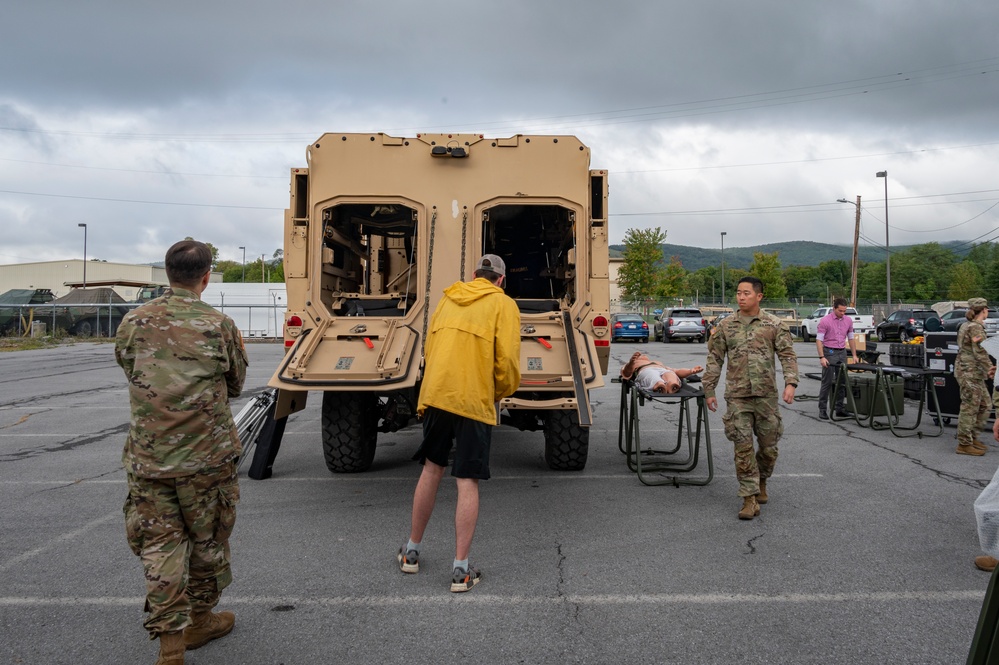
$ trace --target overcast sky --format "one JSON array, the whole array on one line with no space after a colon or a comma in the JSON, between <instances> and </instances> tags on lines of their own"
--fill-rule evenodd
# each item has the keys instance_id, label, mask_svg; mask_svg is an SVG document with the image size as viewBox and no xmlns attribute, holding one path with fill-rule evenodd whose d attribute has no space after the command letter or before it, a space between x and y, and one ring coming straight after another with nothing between
<instances>
[{"instance_id":1,"label":"overcast sky","mask_svg":"<svg viewBox=\"0 0 999 665\"><path fill-rule=\"evenodd\" d=\"M999 238L999 3L994 0L904 0L574 1L426 2L144 2L12 0L0 17L0 264L82 257L85 222L88 258L135 262L159 261L170 243L189 235L216 244L223 259L249 260L280 248L289 168L305 165L305 146L325 132L381 131L410 137L421 131L473 131L490 137L524 133L575 134L592 149L592 167L610 169L611 242L620 243L629 228L662 227L670 243L707 247L744 246L795 239L852 244L855 197L862 195L862 244L885 245L885 180L874 175L886 170L891 246L950 240L981 241Z\"/></svg>"}]
</instances>

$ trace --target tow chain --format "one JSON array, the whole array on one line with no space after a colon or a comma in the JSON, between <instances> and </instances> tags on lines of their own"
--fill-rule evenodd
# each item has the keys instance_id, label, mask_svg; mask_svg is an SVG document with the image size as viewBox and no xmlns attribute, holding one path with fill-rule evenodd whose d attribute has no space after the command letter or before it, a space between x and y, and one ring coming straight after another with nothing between
<instances>
[{"instance_id":1,"label":"tow chain","mask_svg":"<svg viewBox=\"0 0 999 665\"><path fill-rule=\"evenodd\" d=\"M421 340L421 357L425 357L425 344L427 336L428 326L431 285L433 254L435 238L435 231L437 215L436 207L434 207L431 220L426 284L424 305L423 326L423 332Z\"/></svg>"},{"instance_id":2,"label":"tow chain","mask_svg":"<svg viewBox=\"0 0 999 665\"><path fill-rule=\"evenodd\" d=\"M465 273L466 245L467 214L467 208L463 211L462 234L461 261L459 281L465 281L466 278Z\"/></svg>"}]
</instances>

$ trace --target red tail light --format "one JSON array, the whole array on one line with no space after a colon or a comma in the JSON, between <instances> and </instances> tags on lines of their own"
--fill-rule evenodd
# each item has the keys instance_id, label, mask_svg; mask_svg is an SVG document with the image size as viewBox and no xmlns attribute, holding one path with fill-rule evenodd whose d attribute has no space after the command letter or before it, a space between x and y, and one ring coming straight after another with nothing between
<instances>
[{"instance_id":1,"label":"red tail light","mask_svg":"<svg viewBox=\"0 0 999 665\"><path fill-rule=\"evenodd\" d=\"M595 327L604 327L608 325L608 321L606 317L602 316L595 316L591 324Z\"/></svg>"},{"instance_id":2,"label":"red tail light","mask_svg":"<svg viewBox=\"0 0 999 665\"><path fill-rule=\"evenodd\" d=\"M702 317L701 324L701 325L706 327L706 319L703 319Z\"/></svg>"},{"instance_id":3,"label":"red tail light","mask_svg":"<svg viewBox=\"0 0 999 665\"><path fill-rule=\"evenodd\" d=\"M617 329L623 328L623 324L619 321L614 324L614 328Z\"/></svg>"},{"instance_id":4,"label":"red tail light","mask_svg":"<svg viewBox=\"0 0 999 665\"><path fill-rule=\"evenodd\" d=\"M645 322L642 323L642 328L646 330L648 329L648 324Z\"/></svg>"},{"instance_id":5,"label":"red tail light","mask_svg":"<svg viewBox=\"0 0 999 665\"><path fill-rule=\"evenodd\" d=\"M286 325L290 327L300 327L304 324L302 320L298 315L293 315L287 320Z\"/></svg>"}]
</instances>

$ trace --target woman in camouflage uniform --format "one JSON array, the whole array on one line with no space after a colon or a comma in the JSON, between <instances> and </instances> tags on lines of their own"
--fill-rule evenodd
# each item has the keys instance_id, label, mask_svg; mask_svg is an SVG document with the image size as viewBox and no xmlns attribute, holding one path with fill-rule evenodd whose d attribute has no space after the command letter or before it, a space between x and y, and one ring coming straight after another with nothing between
<instances>
[{"instance_id":1,"label":"woman in camouflage uniform","mask_svg":"<svg viewBox=\"0 0 999 665\"><path fill-rule=\"evenodd\" d=\"M958 421L958 444L956 452L960 454L978 456L984 455L987 449L984 443L978 440L979 433L983 430L991 408L991 402L985 381L993 377L995 372L988 355L980 343L987 338L982 322L988 315L987 301L983 298L973 298L968 300L969 306L966 315L969 321L961 325L957 339L958 349L954 374L959 385L961 403Z\"/></svg>"}]
</instances>

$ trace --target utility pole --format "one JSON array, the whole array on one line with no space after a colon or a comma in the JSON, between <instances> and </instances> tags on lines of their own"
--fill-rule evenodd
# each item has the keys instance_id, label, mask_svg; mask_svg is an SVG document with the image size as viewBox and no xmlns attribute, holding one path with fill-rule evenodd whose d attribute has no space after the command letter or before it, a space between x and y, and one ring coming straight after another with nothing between
<instances>
[{"instance_id":1,"label":"utility pole","mask_svg":"<svg viewBox=\"0 0 999 665\"><path fill-rule=\"evenodd\" d=\"M856 208L855 229L852 259L852 272L851 299L850 303L851 307L856 307L857 287L858 257L859 233L861 217L861 196L857 194L856 201Z\"/></svg>"},{"instance_id":2,"label":"utility pole","mask_svg":"<svg viewBox=\"0 0 999 665\"><path fill-rule=\"evenodd\" d=\"M856 307L857 278L858 264L858 256L859 234L861 215L861 196L858 195L856 201L855 231L852 257L851 278L851 292L850 307ZM844 198L836 200L842 203L850 203Z\"/></svg>"}]
</instances>

